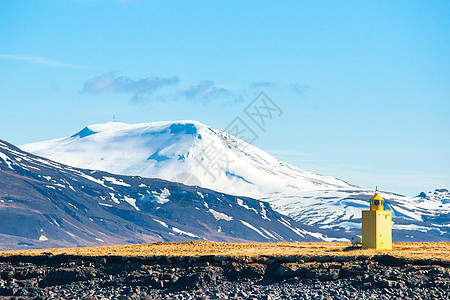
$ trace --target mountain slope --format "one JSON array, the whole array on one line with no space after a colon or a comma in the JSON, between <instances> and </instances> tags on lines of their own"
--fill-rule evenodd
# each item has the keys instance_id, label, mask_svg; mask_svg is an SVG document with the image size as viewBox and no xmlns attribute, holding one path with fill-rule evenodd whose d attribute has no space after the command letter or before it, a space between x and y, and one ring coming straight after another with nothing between
<instances>
[{"instance_id":1,"label":"mountain slope","mask_svg":"<svg viewBox=\"0 0 450 300\"><path fill-rule=\"evenodd\" d=\"M80 169L60 164L25 152L4 141L0 141L0 250L34 247L86 246L167 241L208 240L214 241L254 242L335 240L325 236L330 230L317 230L312 227L300 224L272 210L269 204L245 197L237 197L202 188L184 185L163 180L110 174L106 172ZM336 237L344 237L343 233L332 233Z\"/></svg>"},{"instance_id":2,"label":"mountain slope","mask_svg":"<svg viewBox=\"0 0 450 300\"><path fill-rule=\"evenodd\" d=\"M89 126L69 137L21 146L25 150L60 162L79 167L103 170L113 173L161 178L207 188L234 195L250 197L269 202L275 210L302 223L323 229L360 230L361 210L368 209L368 202L374 191L362 189L335 178L307 172L278 160L267 153L229 134L214 129L195 121L177 121L138 124L110 123ZM381 196L386 199L386 207L393 211L397 240L406 240L420 236L426 240L450 240L448 232L450 228L450 203L434 197L409 197L387 192L380 192Z\"/></svg>"}]
</instances>

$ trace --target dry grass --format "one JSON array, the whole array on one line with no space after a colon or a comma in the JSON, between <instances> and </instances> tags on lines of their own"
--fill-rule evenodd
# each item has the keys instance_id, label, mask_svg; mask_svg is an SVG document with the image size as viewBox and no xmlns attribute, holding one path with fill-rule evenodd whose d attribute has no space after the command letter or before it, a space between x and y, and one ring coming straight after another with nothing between
<instances>
[{"instance_id":1,"label":"dry grass","mask_svg":"<svg viewBox=\"0 0 450 300\"><path fill-rule=\"evenodd\" d=\"M409 260L422 259L429 259L435 261L450 261L450 243L446 242L432 243L394 243L392 251L352 249L348 249L351 245L348 243L273 243L227 243L205 242L189 242L185 243L158 243L134 245L73 248L10 251L0 252L0 256L25 255L29 256L49 254L56 255L62 254L88 256L106 256L113 255L117 256L134 257L168 256L168 257L181 256L185 256L196 257L206 255L210 255L226 257L249 257L272 256L280 257L297 255L309 257L326 256L340 257L349 256L362 256L371 257L375 255L386 254L397 257L401 257Z\"/></svg>"}]
</instances>

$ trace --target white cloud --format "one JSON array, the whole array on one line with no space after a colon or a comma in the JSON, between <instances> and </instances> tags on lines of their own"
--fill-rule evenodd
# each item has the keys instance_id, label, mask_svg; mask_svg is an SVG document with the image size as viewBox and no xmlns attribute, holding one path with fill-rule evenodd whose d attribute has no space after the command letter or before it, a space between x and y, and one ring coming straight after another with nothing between
<instances>
[{"instance_id":1,"label":"white cloud","mask_svg":"<svg viewBox=\"0 0 450 300\"><path fill-rule=\"evenodd\" d=\"M167 77L150 77L139 79L133 79L127 76L119 76L113 73L107 73L88 80L84 83L84 86L82 92L92 94L98 94L106 92L111 93L117 93L132 94L132 100L137 101L147 96L164 87L178 85L180 80L177 76Z\"/></svg>"}]
</instances>

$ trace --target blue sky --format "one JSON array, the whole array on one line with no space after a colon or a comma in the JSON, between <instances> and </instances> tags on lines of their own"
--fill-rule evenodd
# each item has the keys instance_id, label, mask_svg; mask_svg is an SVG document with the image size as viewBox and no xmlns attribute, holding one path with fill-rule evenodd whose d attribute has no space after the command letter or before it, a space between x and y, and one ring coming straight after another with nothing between
<instances>
[{"instance_id":1,"label":"blue sky","mask_svg":"<svg viewBox=\"0 0 450 300\"><path fill-rule=\"evenodd\" d=\"M281 109L284 113L267 123L266 131L253 127L259 137L254 144L279 158L309 171L338 177L365 188L379 188L408 195L450 186L450 1L245 1L240 1L48 0L0 1L0 138L17 145L70 135L87 125L110 121L114 113L119 121L130 123L185 119L194 119L222 130L237 116L245 117L244 108L263 90Z\"/></svg>"}]
</instances>

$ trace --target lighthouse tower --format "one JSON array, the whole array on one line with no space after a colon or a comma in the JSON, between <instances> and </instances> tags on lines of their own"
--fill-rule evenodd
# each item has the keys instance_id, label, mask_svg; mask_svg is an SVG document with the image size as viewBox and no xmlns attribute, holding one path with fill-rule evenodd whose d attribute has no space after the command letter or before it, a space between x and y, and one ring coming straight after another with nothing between
<instances>
[{"instance_id":1,"label":"lighthouse tower","mask_svg":"<svg viewBox=\"0 0 450 300\"><path fill-rule=\"evenodd\" d=\"M381 250L392 250L392 222L391 211L384 211L384 199L380 197L376 191L375 195L370 200L370 210L366 211L362 211L362 248L365 249L371 248Z\"/></svg>"}]
</instances>

